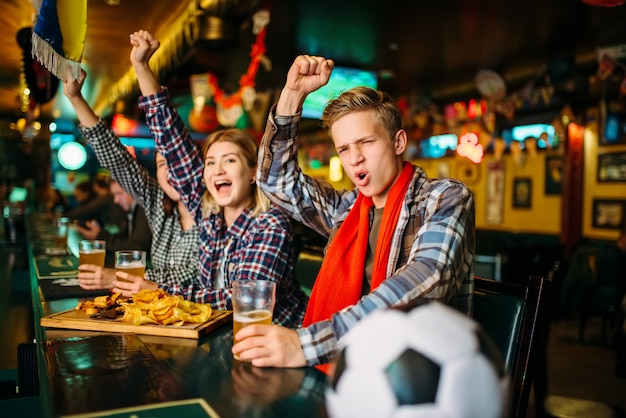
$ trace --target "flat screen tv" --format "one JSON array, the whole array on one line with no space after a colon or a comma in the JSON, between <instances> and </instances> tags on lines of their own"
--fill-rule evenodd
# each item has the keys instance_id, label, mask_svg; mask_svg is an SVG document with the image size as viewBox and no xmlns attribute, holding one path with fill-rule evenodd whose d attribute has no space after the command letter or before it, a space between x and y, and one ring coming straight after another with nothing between
<instances>
[{"instance_id":1,"label":"flat screen tv","mask_svg":"<svg viewBox=\"0 0 626 418\"><path fill-rule=\"evenodd\" d=\"M327 103L331 100L336 98L343 92L358 86L366 86L374 88L378 88L377 72L353 68L337 66L332 71L331 76L327 85L309 94L303 104L302 118L316 119L320 118Z\"/></svg>"},{"instance_id":2,"label":"flat screen tv","mask_svg":"<svg viewBox=\"0 0 626 418\"><path fill-rule=\"evenodd\" d=\"M447 155L453 154L457 147L458 143L458 138L456 134L443 134L430 137L420 141L420 158L432 158L434 159L443 157Z\"/></svg>"},{"instance_id":3,"label":"flat screen tv","mask_svg":"<svg viewBox=\"0 0 626 418\"><path fill-rule=\"evenodd\" d=\"M554 125L548 124L531 124L529 125L521 125L502 130L502 137L506 142L508 147L512 141L516 141L523 142L528 137L532 137L537 138L537 148L542 149L558 146L558 139L556 138ZM544 133L547 134L547 141L540 135Z\"/></svg>"}]
</instances>

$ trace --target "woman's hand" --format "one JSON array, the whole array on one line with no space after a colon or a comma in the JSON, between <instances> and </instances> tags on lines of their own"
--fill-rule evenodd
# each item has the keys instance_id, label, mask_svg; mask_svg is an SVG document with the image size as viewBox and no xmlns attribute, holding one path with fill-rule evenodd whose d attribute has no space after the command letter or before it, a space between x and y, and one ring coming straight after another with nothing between
<instances>
[{"instance_id":1,"label":"woman's hand","mask_svg":"<svg viewBox=\"0 0 626 418\"><path fill-rule=\"evenodd\" d=\"M143 277L129 274L128 272L115 272L116 277L113 283L113 287L112 291L115 293L121 293L122 296L129 297L141 290L156 290L159 286L154 282L147 280Z\"/></svg>"},{"instance_id":2,"label":"woman's hand","mask_svg":"<svg viewBox=\"0 0 626 418\"><path fill-rule=\"evenodd\" d=\"M112 288L115 277L115 271L111 269L100 267L102 266L87 264L82 264L78 266L79 272L77 276L80 286L85 290L108 289Z\"/></svg>"}]
</instances>

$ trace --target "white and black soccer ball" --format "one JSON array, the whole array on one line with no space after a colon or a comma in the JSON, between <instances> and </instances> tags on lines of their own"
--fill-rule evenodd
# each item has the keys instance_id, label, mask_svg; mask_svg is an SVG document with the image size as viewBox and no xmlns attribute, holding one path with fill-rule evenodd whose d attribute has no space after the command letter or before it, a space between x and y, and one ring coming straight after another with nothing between
<instances>
[{"instance_id":1,"label":"white and black soccer ball","mask_svg":"<svg viewBox=\"0 0 626 418\"><path fill-rule=\"evenodd\" d=\"M363 417L493 418L507 416L508 404L509 376L505 373L501 354L495 344L482 330L479 324L455 310L439 302L429 302L406 312L396 309L387 309L374 312L359 323L340 341L340 348L326 392L326 404L329 415L334 418Z\"/></svg>"}]
</instances>

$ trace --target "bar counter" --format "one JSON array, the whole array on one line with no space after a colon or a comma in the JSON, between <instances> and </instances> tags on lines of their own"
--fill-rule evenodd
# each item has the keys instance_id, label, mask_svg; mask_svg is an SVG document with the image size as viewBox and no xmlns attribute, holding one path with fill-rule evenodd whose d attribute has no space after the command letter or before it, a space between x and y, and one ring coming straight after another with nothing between
<instances>
[{"instance_id":1,"label":"bar counter","mask_svg":"<svg viewBox=\"0 0 626 418\"><path fill-rule=\"evenodd\" d=\"M233 360L231 351L233 334L230 321L198 339L167 337L40 327L42 317L75 308L81 298L93 298L94 292L83 292L78 286L71 286L71 270L74 256L69 252L67 264L59 263L55 265L61 273L45 272L36 264L50 251L52 235L52 221L34 214L27 222L27 226L39 389L41 417L76 416L101 416L174 417L327 417L323 399L327 376L313 368L283 369L259 368ZM46 274L54 274L56 283L66 281L65 289L51 291L49 279L39 279ZM70 235L68 246L72 247L78 237ZM69 277L63 277L65 270Z\"/></svg>"}]
</instances>

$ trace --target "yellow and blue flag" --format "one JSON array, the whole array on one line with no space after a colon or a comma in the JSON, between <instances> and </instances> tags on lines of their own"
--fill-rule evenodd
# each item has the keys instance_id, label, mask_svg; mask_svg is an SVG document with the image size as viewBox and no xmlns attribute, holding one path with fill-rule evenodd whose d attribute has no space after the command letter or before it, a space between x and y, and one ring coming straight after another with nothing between
<instances>
[{"instance_id":1,"label":"yellow and blue flag","mask_svg":"<svg viewBox=\"0 0 626 418\"><path fill-rule=\"evenodd\" d=\"M32 55L53 74L63 80L68 78L78 79L80 75L82 58L85 42L87 23L87 0L42 0L41 5L32 37Z\"/></svg>"}]
</instances>

